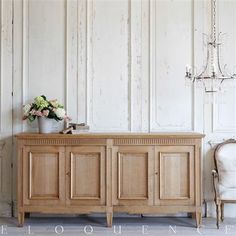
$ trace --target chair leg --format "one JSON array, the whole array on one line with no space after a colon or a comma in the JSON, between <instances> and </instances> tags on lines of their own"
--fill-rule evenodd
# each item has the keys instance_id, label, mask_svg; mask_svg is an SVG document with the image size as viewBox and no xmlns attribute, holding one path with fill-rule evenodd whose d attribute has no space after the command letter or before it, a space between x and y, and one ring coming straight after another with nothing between
<instances>
[{"instance_id":1,"label":"chair leg","mask_svg":"<svg viewBox=\"0 0 236 236\"><path fill-rule=\"evenodd\" d=\"M217 224L217 229L219 229L220 225L220 221L221 215L220 217L221 213L221 204L219 201L216 205L216 215L217 221L216 226Z\"/></svg>"},{"instance_id":2,"label":"chair leg","mask_svg":"<svg viewBox=\"0 0 236 236\"><path fill-rule=\"evenodd\" d=\"M221 203L221 220L223 223L224 219L224 203Z\"/></svg>"}]
</instances>

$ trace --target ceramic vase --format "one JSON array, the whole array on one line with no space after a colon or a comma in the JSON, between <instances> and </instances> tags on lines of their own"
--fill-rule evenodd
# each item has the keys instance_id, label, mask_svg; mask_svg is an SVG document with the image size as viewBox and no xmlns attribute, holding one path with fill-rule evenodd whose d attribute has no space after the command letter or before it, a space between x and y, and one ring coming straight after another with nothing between
<instances>
[{"instance_id":1,"label":"ceramic vase","mask_svg":"<svg viewBox=\"0 0 236 236\"><path fill-rule=\"evenodd\" d=\"M38 123L39 133L45 134L46 133L51 133L52 131L52 121L54 120L44 117L38 117Z\"/></svg>"}]
</instances>

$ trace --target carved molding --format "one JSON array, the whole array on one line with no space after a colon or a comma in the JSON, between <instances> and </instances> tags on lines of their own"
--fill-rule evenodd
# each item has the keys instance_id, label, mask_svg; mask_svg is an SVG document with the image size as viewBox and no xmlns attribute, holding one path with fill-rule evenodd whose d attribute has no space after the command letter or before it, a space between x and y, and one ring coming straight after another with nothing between
<instances>
[{"instance_id":1,"label":"carved molding","mask_svg":"<svg viewBox=\"0 0 236 236\"><path fill-rule=\"evenodd\" d=\"M196 145L198 141L198 139L190 138L115 138L111 140L113 140L113 144L114 146L121 145ZM24 139L23 141L23 145L76 145L99 145L106 146L107 144L107 139L105 138L98 139L94 138L78 139L79 138L70 139L66 138L46 139L41 138L43 139Z\"/></svg>"},{"instance_id":2,"label":"carved molding","mask_svg":"<svg viewBox=\"0 0 236 236\"><path fill-rule=\"evenodd\" d=\"M24 140L24 145L104 145L105 147L106 143L106 140L104 139L65 139L61 138L63 139L34 139L34 140L29 139Z\"/></svg>"},{"instance_id":3,"label":"carved molding","mask_svg":"<svg viewBox=\"0 0 236 236\"><path fill-rule=\"evenodd\" d=\"M128 139L123 138L119 139L114 139L114 145L192 145L196 144L196 139L177 139L157 138L138 138Z\"/></svg>"}]
</instances>

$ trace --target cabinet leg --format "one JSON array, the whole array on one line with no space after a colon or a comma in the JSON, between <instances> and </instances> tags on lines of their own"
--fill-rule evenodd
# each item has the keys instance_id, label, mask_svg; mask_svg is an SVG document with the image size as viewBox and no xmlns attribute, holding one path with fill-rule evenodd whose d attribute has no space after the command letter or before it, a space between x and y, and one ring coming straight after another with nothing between
<instances>
[{"instance_id":1,"label":"cabinet leg","mask_svg":"<svg viewBox=\"0 0 236 236\"><path fill-rule=\"evenodd\" d=\"M195 213L196 221L196 227L199 228L201 227L202 221L202 213L201 212L197 212Z\"/></svg>"},{"instance_id":2,"label":"cabinet leg","mask_svg":"<svg viewBox=\"0 0 236 236\"><path fill-rule=\"evenodd\" d=\"M107 227L112 227L113 217L113 213L109 212L110 213L106 213L107 221Z\"/></svg>"},{"instance_id":3,"label":"cabinet leg","mask_svg":"<svg viewBox=\"0 0 236 236\"><path fill-rule=\"evenodd\" d=\"M23 212L19 212L18 215L18 227L23 227L24 223L25 213Z\"/></svg>"}]
</instances>

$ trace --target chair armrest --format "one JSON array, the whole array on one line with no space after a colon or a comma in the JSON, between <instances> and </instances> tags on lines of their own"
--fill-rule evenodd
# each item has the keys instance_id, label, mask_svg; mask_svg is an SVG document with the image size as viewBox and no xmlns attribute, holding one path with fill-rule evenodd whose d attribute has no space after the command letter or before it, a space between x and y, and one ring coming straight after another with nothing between
<instances>
[{"instance_id":1,"label":"chair armrest","mask_svg":"<svg viewBox=\"0 0 236 236\"><path fill-rule=\"evenodd\" d=\"M214 168L212 171L212 174L213 178L218 178L219 177L217 172Z\"/></svg>"}]
</instances>

